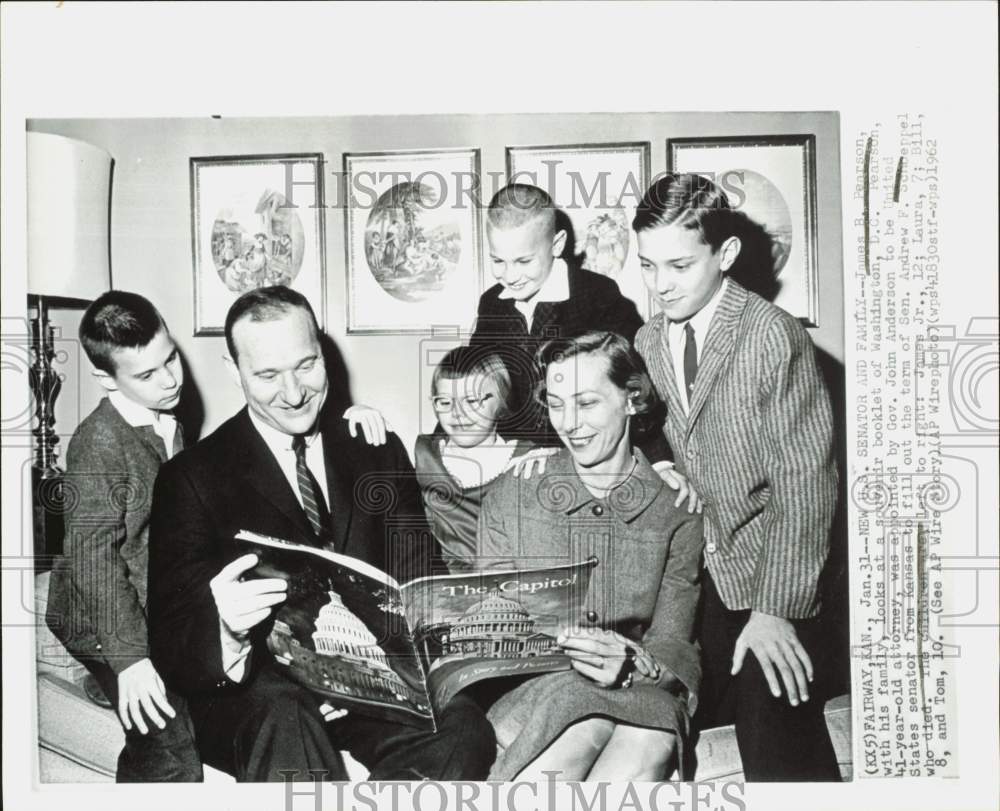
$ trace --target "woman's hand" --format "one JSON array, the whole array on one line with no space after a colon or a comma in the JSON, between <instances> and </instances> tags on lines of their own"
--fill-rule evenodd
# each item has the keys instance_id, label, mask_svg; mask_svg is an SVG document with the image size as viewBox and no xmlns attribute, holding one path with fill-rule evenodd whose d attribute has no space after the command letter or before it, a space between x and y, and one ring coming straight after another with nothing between
<instances>
[{"instance_id":1,"label":"woman's hand","mask_svg":"<svg viewBox=\"0 0 1000 811\"><path fill-rule=\"evenodd\" d=\"M357 437L357 429L360 424L363 431L365 438L369 445L381 445L386 443L386 433L394 431L379 410L363 405L354 405L347 409L342 418L348 421L351 438Z\"/></svg>"},{"instance_id":2,"label":"woman's hand","mask_svg":"<svg viewBox=\"0 0 1000 811\"><path fill-rule=\"evenodd\" d=\"M659 664L651 654L643 648L627 638L616 632L610 632L619 642L626 646L626 649L631 651L635 672L653 681L659 679L661 672L661 668Z\"/></svg>"},{"instance_id":3,"label":"woman's hand","mask_svg":"<svg viewBox=\"0 0 1000 811\"><path fill-rule=\"evenodd\" d=\"M513 476L529 480L534 472L541 476L545 470L547 458L557 453L560 448L552 447L535 448L520 456L513 458L507 465L504 472L514 469Z\"/></svg>"},{"instance_id":4,"label":"woman's hand","mask_svg":"<svg viewBox=\"0 0 1000 811\"><path fill-rule=\"evenodd\" d=\"M685 476L678 471L671 462L658 462L652 466L670 488L679 491L674 503L675 507L681 506L686 497L688 500L688 513L703 513L703 503L698 494Z\"/></svg>"},{"instance_id":5,"label":"woman's hand","mask_svg":"<svg viewBox=\"0 0 1000 811\"><path fill-rule=\"evenodd\" d=\"M655 681L661 672L659 666L651 655L633 642L616 632L597 628L582 629L574 627L562 631L557 638L557 644L561 646L570 658L572 668L605 688L630 686L633 672Z\"/></svg>"}]
</instances>

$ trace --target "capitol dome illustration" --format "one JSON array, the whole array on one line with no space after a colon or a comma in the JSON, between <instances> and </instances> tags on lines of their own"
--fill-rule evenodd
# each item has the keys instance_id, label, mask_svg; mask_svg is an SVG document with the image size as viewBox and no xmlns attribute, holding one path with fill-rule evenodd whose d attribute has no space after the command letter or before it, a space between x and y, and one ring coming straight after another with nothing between
<instances>
[{"instance_id":1,"label":"capitol dome illustration","mask_svg":"<svg viewBox=\"0 0 1000 811\"><path fill-rule=\"evenodd\" d=\"M553 636L535 631L535 620L519 601L504 594L495 583L484 599L471 605L456 622L452 624L441 640L444 656L434 663L434 667L451 657L520 658L532 657L558 652Z\"/></svg>"},{"instance_id":2,"label":"capitol dome illustration","mask_svg":"<svg viewBox=\"0 0 1000 811\"><path fill-rule=\"evenodd\" d=\"M451 639L476 636L485 633L496 633L530 634L534 626L534 622L530 615L518 601L503 596L498 587L494 586L489 592L484 600L474 604L468 609L459 621L452 626Z\"/></svg>"},{"instance_id":3,"label":"capitol dome illustration","mask_svg":"<svg viewBox=\"0 0 1000 811\"><path fill-rule=\"evenodd\" d=\"M288 667L295 678L322 691L367 700L387 701L424 712L429 709L416 690L408 685L390 665L386 654L375 636L358 616L348 609L336 592L328 591L329 601L320 607L315 620L315 629L311 635L314 651L300 643L287 623L279 619L275 623L267 643L278 662Z\"/></svg>"},{"instance_id":4,"label":"capitol dome illustration","mask_svg":"<svg viewBox=\"0 0 1000 811\"><path fill-rule=\"evenodd\" d=\"M316 619L316 629L312 635L316 653L363 659L373 666L389 667L385 654L375 637L363 622L345 606L339 595L329 591L330 601L321 608Z\"/></svg>"}]
</instances>

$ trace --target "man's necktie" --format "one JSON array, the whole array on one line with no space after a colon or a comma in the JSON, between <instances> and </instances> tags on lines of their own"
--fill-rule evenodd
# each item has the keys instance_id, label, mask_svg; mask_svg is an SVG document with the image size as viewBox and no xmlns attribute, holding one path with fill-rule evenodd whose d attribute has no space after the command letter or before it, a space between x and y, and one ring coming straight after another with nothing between
<instances>
[{"instance_id":1,"label":"man's necktie","mask_svg":"<svg viewBox=\"0 0 1000 811\"><path fill-rule=\"evenodd\" d=\"M320 486L306 464L306 445L304 437L300 435L293 438L292 446L296 459L296 475L303 508L316 537L322 544L327 543L331 526L330 514L327 508Z\"/></svg>"},{"instance_id":2,"label":"man's necktie","mask_svg":"<svg viewBox=\"0 0 1000 811\"><path fill-rule=\"evenodd\" d=\"M689 322L684 326L685 340L685 344L683 356L683 366L685 386L685 391L689 405L692 399L698 367L697 354L697 346L693 328Z\"/></svg>"}]
</instances>

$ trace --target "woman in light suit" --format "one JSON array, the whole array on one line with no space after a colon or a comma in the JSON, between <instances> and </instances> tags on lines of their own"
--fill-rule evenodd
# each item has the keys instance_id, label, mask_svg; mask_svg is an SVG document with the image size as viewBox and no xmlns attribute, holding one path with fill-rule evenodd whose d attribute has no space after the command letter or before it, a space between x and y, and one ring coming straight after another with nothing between
<instances>
[{"instance_id":1,"label":"woman in light suit","mask_svg":"<svg viewBox=\"0 0 1000 811\"><path fill-rule=\"evenodd\" d=\"M675 504L675 496L632 442L631 432L652 417L655 395L640 357L624 338L612 333L590 332L578 338L551 341L538 352L543 375L540 397L565 448L548 460L545 476L525 480L508 474L484 497L479 539L479 568L557 565L598 557L581 617L568 617L557 641L570 658L572 669L523 679L494 703L488 715L498 730L516 725L521 730L493 767L491 779L543 780L543 773L555 771L565 780L663 780L681 760L698 691L700 668L693 633L702 547L702 518Z\"/></svg>"}]
</instances>

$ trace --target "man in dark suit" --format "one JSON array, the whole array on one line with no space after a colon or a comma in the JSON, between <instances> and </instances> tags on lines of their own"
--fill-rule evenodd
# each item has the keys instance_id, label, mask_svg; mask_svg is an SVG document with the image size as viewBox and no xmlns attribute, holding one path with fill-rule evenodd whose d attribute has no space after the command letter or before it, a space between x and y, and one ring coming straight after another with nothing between
<instances>
[{"instance_id":1,"label":"man in dark suit","mask_svg":"<svg viewBox=\"0 0 1000 811\"><path fill-rule=\"evenodd\" d=\"M559 439L551 429L544 409L534 400L534 389L539 380L533 357L541 344L550 339L574 337L590 330L617 332L631 342L643 322L633 302L623 296L614 280L569 264L561 258L567 241L567 231L557 228L555 204L545 191L528 184L510 184L496 193L489 204L486 229L489 246L489 263L497 283L481 295L471 344L492 345L503 358L511 377L513 398L509 417L500 425L503 435L559 447Z\"/></svg>"},{"instance_id":2,"label":"man in dark suit","mask_svg":"<svg viewBox=\"0 0 1000 811\"><path fill-rule=\"evenodd\" d=\"M150 548L150 625L153 657L168 683L188 698L202 759L244 781L281 780L283 770L304 781L316 770L327 779L346 779L339 749L347 750L370 770L371 780L484 779L496 751L492 730L479 708L459 695L440 715L437 733L324 707L314 694L283 676L265 649L273 607L285 599L284 579L241 579L257 562L256 555L241 555L233 536L244 529L350 555L383 569L401 582L428 572L437 550L426 525L416 482L402 444L391 433L384 445L370 446L349 436L347 425L324 410L328 381L314 313L302 294L280 286L247 292L231 307L226 321L227 363L248 405L199 444L165 466L155 486Z\"/></svg>"}]
</instances>

